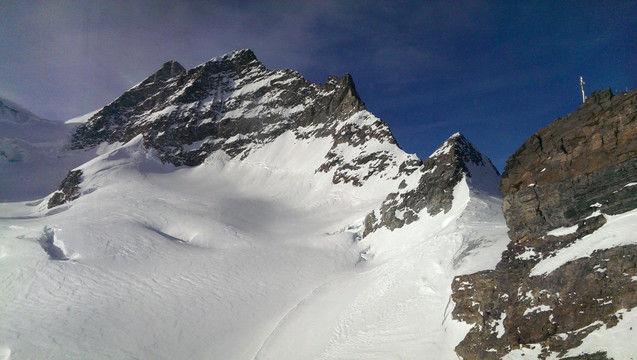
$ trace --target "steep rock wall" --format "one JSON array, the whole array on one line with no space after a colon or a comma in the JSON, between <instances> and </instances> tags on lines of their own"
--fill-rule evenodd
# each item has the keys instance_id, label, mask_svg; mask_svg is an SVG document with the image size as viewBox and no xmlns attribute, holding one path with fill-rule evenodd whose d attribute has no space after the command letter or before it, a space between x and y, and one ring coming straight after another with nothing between
<instances>
[{"instance_id":1,"label":"steep rock wall","mask_svg":"<svg viewBox=\"0 0 637 360\"><path fill-rule=\"evenodd\" d=\"M607 223L607 215L619 214L637 208L637 163L637 91L615 95L609 90L593 93L575 112L555 121L532 136L508 159L501 183L501 190L504 196L503 209L511 241L495 270L457 277L453 282L454 318L475 325L455 350L465 359L498 359L515 349L541 346L541 358L556 355L564 356L567 350L578 346L587 335L603 326L612 327L621 319L620 310L637 308L637 282L633 280L637 274L637 245L631 244L596 250L588 256L569 261L546 273L532 272L536 265L592 234ZM601 349L596 352L579 355L573 359L607 359L607 353Z\"/></svg>"}]
</instances>

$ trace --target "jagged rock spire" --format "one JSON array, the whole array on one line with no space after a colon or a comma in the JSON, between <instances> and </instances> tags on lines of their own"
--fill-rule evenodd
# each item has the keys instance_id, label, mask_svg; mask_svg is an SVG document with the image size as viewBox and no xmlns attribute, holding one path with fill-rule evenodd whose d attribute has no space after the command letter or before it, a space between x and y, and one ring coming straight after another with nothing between
<instances>
[{"instance_id":1,"label":"jagged rock spire","mask_svg":"<svg viewBox=\"0 0 637 360\"><path fill-rule=\"evenodd\" d=\"M397 193L393 193L388 196L380 209L368 215L365 221L364 236L381 227L386 227L392 230L403 226L417 220L421 211L426 208L429 215L435 215L441 212L447 212L451 209L453 198L453 190L460 180L465 179L472 191L486 192L490 195L499 196L497 188L500 180L500 175L489 159L481 153L460 133L455 133L442 144L419 168L420 178L415 188L403 188Z\"/></svg>"}]
</instances>

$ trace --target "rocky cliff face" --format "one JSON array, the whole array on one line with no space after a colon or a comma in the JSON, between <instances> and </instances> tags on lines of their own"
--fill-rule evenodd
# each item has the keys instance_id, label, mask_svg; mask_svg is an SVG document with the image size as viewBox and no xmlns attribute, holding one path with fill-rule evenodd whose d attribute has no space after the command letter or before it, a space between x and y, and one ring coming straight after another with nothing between
<instances>
[{"instance_id":1,"label":"rocky cliff face","mask_svg":"<svg viewBox=\"0 0 637 360\"><path fill-rule=\"evenodd\" d=\"M365 110L365 106L360 98L350 75L339 77L329 76L325 84L311 83L292 70L268 71L250 50L242 50L216 58L188 71L176 62L167 62L161 69L105 107L76 130L71 144L74 149L89 148L101 143L126 142L141 134L147 147L156 149L162 161L177 165L199 165L213 152L222 151L232 157L241 159L287 132L292 132L297 139L320 138L331 138L333 146L325 155L325 162L315 170L332 174L334 183L349 183L360 186L368 178L379 174L391 165L399 165L405 160L397 158L390 148L398 148L386 124ZM348 156L347 148L357 148L356 156ZM380 146L363 147L364 143L384 144Z\"/></svg>"},{"instance_id":2,"label":"rocky cliff face","mask_svg":"<svg viewBox=\"0 0 637 360\"><path fill-rule=\"evenodd\" d=\"M608 222L612 215L621 214L637 208L637 143L637 91L615 95L609 90L593 93L575 112L555 121L532 136L508 159L501 184L504 199L503 208L511 241L495 270L457 277L452 284L455 307L453 317L475 325L455 350L465 359L498 359L516 349L535 348L541 358L567 355L567 350L579 346L588 334L603 327L613 327L622 317L622 313L637 306L637 244L613 244L612 235L597 231ZM587 243L596 251L559 262L563 254L583 248ZM607 353L602 349L567 358L590 359L607 359Z\"/></svg>"},{"instance_id":3,"label":"rocky cliff face","mask_svg":"<svg viewBox=\"0 0 637 360\"><path fill-rule=\"evenodd\" d=\"M472 185L473 190L486 192L492 195L500 195L495 185L499 182L500 174L488 158L481 153L460 133L456 133L448 139L428 158L422 164L414 163L405 163L401 172L404 176L411 176L403 181L398 192L389 194L380 209L368 215L365 220L364 236L381 227L386 227L392 230L418 220L418 214L424 209L431 215L435 215L441 212L447 213L451 208L453 199L453 189L465 176ZM415 179L415 184L408 184Z\"/></svg>"},{"instance_id":4,"label":"rocky cliff face","mask_svg":"<svg viewBox=\"0 0 637 360\"><path fill-rule=\"evenodd\" d=\"M502 181L501 189L505 198L503 209L509 225L512 239L519 239L527 235L541 234L555 228L572 225L584 219L597 210L607 214L617 214L637 207L636 189L621 187L634 179L637 160L637 127L635 123L636 102L634 93L614 96L609 89L591 95L584 104L573 113L538 131L509 158ZM590 207L598 202L600 207Z\"/></svg>"}]
</instances>

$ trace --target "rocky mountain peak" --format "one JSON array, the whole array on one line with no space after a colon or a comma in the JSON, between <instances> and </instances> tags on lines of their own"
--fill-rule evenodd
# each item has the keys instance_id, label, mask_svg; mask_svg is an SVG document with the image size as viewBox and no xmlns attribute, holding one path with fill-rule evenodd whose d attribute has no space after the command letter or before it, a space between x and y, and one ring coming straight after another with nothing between
<instances>
[{"instance_id":1,"label":"rocky mountain peak","mask_svg":"<svg viewBox=\"0 0 637 360\"><path fill-rule=\"evenodd\" d=\"M460 133L455 133L450 137L419 166L416 171L405 169L404 174L419 177L415 185L409 186L406 178L399 191L388 195L381 208L368 215L365 221L364 236L381 227L386 227L392 230L403 226L417 220L421 211L425 208L429 215L436 215L441 212L447 213L451 209L453 200L453 190L459 182L465 179L471 191L478 192L484 192L492 196L499 196L498 185L500 181L500 174L489 159L480 152Z\"/></svg>"},{"instance_id":2,"label":"rocky mountain peak","mask_svg":"<svg viewBox=\"0 0 637 360\"><path fill-rule=\"evenodd\" d=\"M603 327L612 328L621 320L621 313L637 307L637 281L637 245L616 243L610 240L624 236L625 230L599 235L612 219L631 216L626 214L637 208L637 114L637 90L615 95L608 89L593 94L571 114L556 120L530 137L509 159L503 175L501 187L504 197L502 209L509 229L510 242L495 270L457 277L452 284L455 307L452 316L475 326L455 350L465 359L499 359L513 350L532 347L542 351L543 358L560 357L581 344L583 339L592 332ZM605 352L588 349L577 359L608 359Z\"/></svg>"},{"instance_id":3,"label":"rocky mountain peak","mask_svg":"<svg viewBox=\"0 0 637 360\"><path fill-rule=\"evenodd\" d=\"M467 139L460 132L456 132L443 142L430 156L430 158L435 158L449 154L450 154L452 158L462 161L466 158L469 159L473 153L479 153Z\"/></svg>"},{"instance_id":4,"label":"rocky mountain peak","mask_svg":"<svg viewBox=\"0 0 637 360\"><path fill-rule=\"evenodd\" d=\"M182 65L175 61L169 61L164 63L160 69L155 73L142 82L140 85L143 86L153 83L165 81L172 78L186 73L186 69Z\"/></svg>"},{"instance_id":5,"label":"rocky mountain peak","mask_svg":"<svg viewBox=\"0 0 637 360\"><path fill-rule=\"evenodd\" d=\"M227 75L232 75L232 73L240 73L248 70L251 68L256 68L263 71L265 67L257 58L251 49L244 49L242 50L234 51L212 59L192 69L187 73L190 75L195 74L208 76L212 76L223 73L227 73Z\"/></svg>"},{"instance_id":6,"label":"rocky mountain peak","mask_svg":"<svg viewBox=\"0 0 637 360\"><path fill-rule=\"evenodd\" d=\"M324 91L333 93L333 99L329 104L328 111L336 113L343 117L347 116L347 114L353 111L358 111L365 110L365 106L356 89L352 76L350 74L346 74L341 77L333 76L329 76L324 86Z\"/></svg>"},{"instance_id":7,"label":"rocky mountain peak","mask_svg":"<svg viewBox=\"0 0 637 360\"><path fill-rule=\"evenodd\" d=\"M467 140L465 136L458 132L451 136L430 156L435 158L449 154L452 160L453 159L466 168L465 171L471 177L471 173L467 167L470 163L476 166L485 166L491 168L495 173L499 175L498 170L493 165L490 160L474 147L474 145Z\"/></svg>"},{"instance_id":8,"label":"rocky mountain peak","mask_svg":"<svg viewBox=\"0 0 637 360\"><path fill-rule=\"evenodd\" d=\"M637 104L635 91L614 95L610 89L592 93L573 113L558 119L549 125L539 130L524 143L507 161L501 187L502 192L505 196L532 185L540 186L565 180L579 174L591 173L611 165L620 163L637 156L637 149L631 146L637 136L637 130L627 126L635 116ZM521 163L525 163L524 173L520 173Z\"/></svg>"},{"instance_id":9,"label":"rocky mountain peak","mask_svg":"<svg viewBox=\"0 0 637 360\"><path fill-rule=\"evenodd\" d=\"M353 98L362 104L363 102L360 97L356 89L352 76L348 72L341 77L333 76L328 76L325 86L328 91L336 89L342 89L343 95ZM362 106L364 107L364 103Z\"/></svg>"},{"instance_id":10,"label":"rocky mountain peak","mask_svg":"<svg viewBox=\"0 0 637 360\"><path fill-rule=\"evenodd\" d=\"M222 58L228 58L235 63L248 64L258 60L256 56L252 50L247 48L243 49L231 52L231 53L223 56Z\"/></svg>"},{"instance_id":11,"label":"rocky mountain peak","mask_svg":"<svg viewBox=\"0 0 637 360\"><path fill-rule=\"evenodd\" d=\"M177 62L168 62L156 73L106 106L78 128L73 137L71 146L76 149L96 146L101 143L126 142L141 134L146 147L154 148L162 161L177 165L200 165L212 152L221 151L230 157L242 159L289 131L298 140L329 138L333 144L326 154L324 163L317 165L316 171L332 174L334 183L351 183L359 187L370 177L400 166L407 156L398 147L387 125L367 111L349 74L340 77L329 76L325 84L310 83L294 70L267 70L250 49L245 49L217 57L186 72ZM363 145L370 140L376 144L368 150ZM347 148L358 148L354 152Z\"/></svg>"},{"instance_id":12,"label":"rocky mountain peak","mask_svg":"<svg viewBox=\"0 0 637 360\"><path fill-rule=\"evenodd\" d=\"M225 54L220 57L213 58L213 60L220 61L218 60L227 61L231 61L237 64L248 64L254 61L258 61L257 57L251 49L246 48L244 49L236 50L229 53Z\"/></svg>"}]
</instances>

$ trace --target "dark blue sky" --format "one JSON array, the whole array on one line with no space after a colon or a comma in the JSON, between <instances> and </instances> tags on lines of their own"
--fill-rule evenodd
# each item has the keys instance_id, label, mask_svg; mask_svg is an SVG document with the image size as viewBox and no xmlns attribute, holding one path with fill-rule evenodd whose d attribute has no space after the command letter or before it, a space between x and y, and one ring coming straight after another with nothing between
<instances>
[{"instance_id":1,"label":"dark blue sky","mask_svg":"<svg viewBox=\"0 0 637 360\"><path fill-rule=\"evenodd\" d=\"M615 91L637 88L637 1L327 1L0 1L0 95L21 104L44 118L66 119L100 108L159 68L166 60L177 60L188 69L234 49L251 48L268 69L292 68L313 82L324 82L328 75L351 74L368 109L388 123L402 148L425 158L456 130L462 132L502 170L506 160L533 132L577 108L580 102L579 75L584 76L588 92L610 87Z\"/></svg>"}]
</instances>

